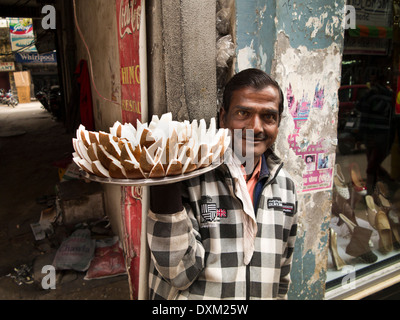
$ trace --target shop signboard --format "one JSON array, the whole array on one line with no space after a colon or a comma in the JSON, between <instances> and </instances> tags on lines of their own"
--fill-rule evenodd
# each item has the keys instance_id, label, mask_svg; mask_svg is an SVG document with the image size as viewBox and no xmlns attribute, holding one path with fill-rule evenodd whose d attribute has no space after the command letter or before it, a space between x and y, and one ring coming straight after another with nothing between
<instances>
[{"instance_id":1,"label":"shop signboard","mask_svg":"<svg viewBox=\"0 0 400 320\"><path fill-rule=\"evenodd\" d=\"M141 0L116 0L116 4L118 31L118 40L120 64L121 96L122 120L125 123L132 123L136 128L137 120L142 120L141 109L140 76L139 43L139 36L141 16ZM140 253L141 244L142 204L141 199L142 191L142 187L122 187L123 200L122 201L123 220L122 222L125 236L124 245L131 290L131 299L137 299L139 292L139 274L141 251Z\"/></svg>"},{"instance_id":2,"label":"shop signboard","mask_svg":"<svg viewBox=\"0 0 400 320\"><path fill-rule=\"evenodd\" d=\"M35 45L34 46L35 39L33 31L33 24L31 18L9 18L9 26L11 45L12 51L37 52Z\"/></svg>"},{"instance_id":3,"label":"shop signboard","mask_svg":"<svg viewBox=\"0 0 400 320\"><path fill-rule=\"evenodd\" d=\"M117 15L119 47L120 67L121 90L122 116L124 121L129 122L136 126L136 119L141 120L141 106L140 83L139 45L140 16L141 12L141 0L130 1L126 0L117 0Z\"/></svg>"},{"instance_id":4,"label":"shop signboard","mask_svg":"<svg viewBox=\"0 0 400 320\"><path fill-rule=\"evenodd\" d=\"M21 53L16 53L15 56L16 62L24 64L29 64L48 63L57 63L57 56L55 52L48 53L44 54L39 54L35 52L19 52Z\"/></svg>"},{"instance_id":5,"label":"shop signboard","mask_svg":"<svg viewBox=\"0 0 400 320\"><path fill-rule=\"evenodd\" d=\"M16 71L15 70L15 66L14 62L0 62L0 72Z\"/></svg>"},{"instance_id":6,"label":"shop signboard","mask_svg":"<svg viewBox=\"0 0 400 320\"><path fill-rule=\"evenodd\" d=\"M352 54L375 55L387 55L390 47L390 39L392 36L391 22L392 18L392 0L381 0L377 1L365 0L349 0L347 4L353 6L356 12L356 22L357 28L348 30L350 37L345 37L344 53L345 55Z\"/></svg>"},{"instance_id":7,"label":"shop signboard","mask_svg":"<svg viewBox=\"0 0 400 320\"><path fill-rule=\"evenodd\" d=\"M353 6L356 12L356 24L359 25L389 27L392 16L392 7L393 5L392 0L381 0L377 1L367 0L349 0L347 4Z\"/></svg>"}]
</instances>

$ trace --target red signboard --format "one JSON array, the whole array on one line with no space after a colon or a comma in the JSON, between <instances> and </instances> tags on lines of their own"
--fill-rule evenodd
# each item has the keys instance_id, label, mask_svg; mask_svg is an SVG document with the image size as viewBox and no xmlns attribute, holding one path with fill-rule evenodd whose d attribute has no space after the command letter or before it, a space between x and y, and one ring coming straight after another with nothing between
<instances>
[{"instance_id":1,"label":"red signboard","mask_svg":"<svg viewBox=\"0 0 400 320\"><path fill-rule=\"evenodd\" d=\"M122 116L123 123L130 122L136 127L137 120L141 120L140 68L139 57L139 37L141 10L141 0L116 0L118 31L118 39L120 63L121 96ZM141 219L142 215L141 188L136 187L122 187L122 222L124 230L124 245L130 282L131 294L131 298L138 299L139 277L140 255Z\"/></svg>"},{"instance_id":2,"label":"red signboard","mask_svg":"<svg viewBox=\"0 0 400 320\"><path fill-rule=\"evenodd\" d=\"M141 119L141 106L140 83L139 45L140 15L141 17L141 0L116 0L117 8L118 37L120 64L121 94L122 118L123 122L129 122L136 126L136 119Z\"/></svg>"}]
</instances>

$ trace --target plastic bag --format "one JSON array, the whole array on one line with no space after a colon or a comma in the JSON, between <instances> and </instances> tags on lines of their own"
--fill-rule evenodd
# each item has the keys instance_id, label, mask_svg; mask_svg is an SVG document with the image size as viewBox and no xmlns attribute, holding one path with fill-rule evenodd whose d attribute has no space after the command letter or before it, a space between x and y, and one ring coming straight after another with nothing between
<instances>
[{"instance_id":1,"label":"plastic bag","mask_svg":"<svg viewBox=\"0 0 400 320\"><path fill-rule=\"evenodd\" d=\"M86 280L97 279L120 275L126 273L125 262L122 249L119 242L119 238L115 236L116 237L96 241L95 255L91 262L86 274L84 278Z\"/></svg>"},{"instance_id":2,"label":"plastic bag","mask_svg":"<svg viewBox=\"0 0 400 320\"><path fill-rule=\"evenodd\" d=\"M235 46L233 42L232 41L232 37L231 35L227 35L219 38L216 45L217 49L217 55L216 59L217 63L217 67L223 68L227 68L228 66L228 61L234 56L235 52Z\"/></svg>"},{"instance_id":3,"label":"plastic bag","mask_svg":"<svg viewBox=\"0 0 400 320\"><path fill-rule=\"evenodd\" d=\"M89 267L91 261L94 255L95 247L95 240L91 240L91 233L89 229L78 229L71 234L67 239L62 242L56 253L55 257L53 261L53 265L56 269L61 270L66 270L71 269L77 271L86 271Z\"/></svg>"},{"instance_id":4,"label":"plastic bag","mask_svg":"<svg viewBox=\"0 0 400 320\"><path fill-rule=\"evenodd\" d=\"M216 17L216 26L217 32L221 35L225 35L230 33L231 26L230 21L231 16L231 12L230 8L223 8L217 12Z\"/></svg>"}]
</instances>

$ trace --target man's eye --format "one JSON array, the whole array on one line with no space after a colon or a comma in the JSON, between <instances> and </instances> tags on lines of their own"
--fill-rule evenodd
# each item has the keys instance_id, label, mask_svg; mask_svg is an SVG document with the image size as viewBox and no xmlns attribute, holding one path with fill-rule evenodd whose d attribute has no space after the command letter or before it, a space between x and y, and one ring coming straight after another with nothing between
<instances>
[{"instance_id":1,"label":"man's eye","mask_svg":"<svg viewBox=\"0 0 400 320\"><path fill-rule=\"evenodd\" d=\"M237 113L238 116L242 117L246 117L248 114L248 112L243 110L239 110Z\"/></svg>"},{"instance_id":2,"label":"man's eye","mask_svg":"<svg viewBox=\"0 0 400 320\"><path fill-rule=\"evenodd\" d=\"M270 122L271 121L277 121L277 115L275 114L265 114L264 117L265 120Z\"/></svg>"}]
</instances>

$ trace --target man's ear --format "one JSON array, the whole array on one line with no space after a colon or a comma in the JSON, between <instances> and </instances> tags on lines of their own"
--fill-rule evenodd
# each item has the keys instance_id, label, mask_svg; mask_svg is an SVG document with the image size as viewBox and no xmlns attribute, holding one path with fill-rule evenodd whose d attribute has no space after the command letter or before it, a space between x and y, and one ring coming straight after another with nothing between
<instances>
[{"instance_id":1,"label":"man's ear","mask_svg":"<svg viewBox=\"0 0 400 320\"><path fill-rule=\"evenodd\" d=\"M222 107L220 108L219 117L219 127L222 128L226 128L225 123L225 115L226 113L224 108Z\"/></svg>"}]
</instances>

